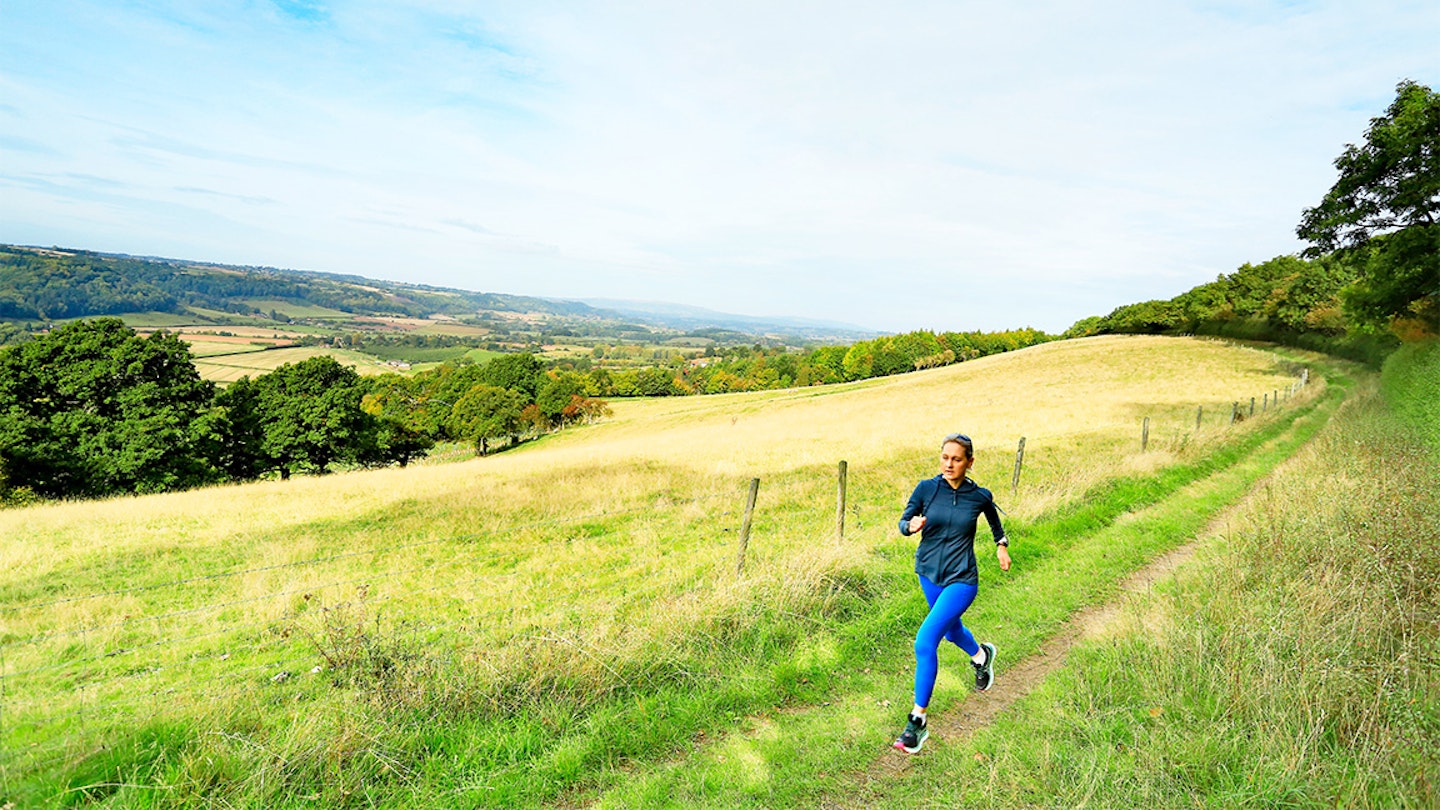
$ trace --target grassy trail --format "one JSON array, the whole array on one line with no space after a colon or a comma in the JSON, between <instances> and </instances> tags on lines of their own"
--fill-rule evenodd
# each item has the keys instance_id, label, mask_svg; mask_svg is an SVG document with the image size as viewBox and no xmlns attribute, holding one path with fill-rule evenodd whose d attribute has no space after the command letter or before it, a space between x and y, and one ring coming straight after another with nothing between
<instances>
[{"instance_id":1,"label":"grassy trail","mask_svg":"<svg viewBox=\"0 0 1440 810\"><path fill-rule=\"evenodd\" d=\"M937 751L963 746L966 734L992 718L1063 664L1064 653L1077 641L1084 625L1127 586L1165 568L1163 557L1215 528L1213 523L1269 473L1312 439L1343 401L1350 381L1335 377L1326 393L1251 435L1200 460L1141 479L1121 479L1065 510L1011 527L1016 564L1007 577L992 564L982 574L982 595L967 614L967 625L1000 646L1001 668L990 694L971 693L968 661L948 645L942 646L940 675L932 705L932 734L924 755L909 758L887 749L904 720L913 674L910 640L925 608L920 598L901 593L884 615L839 631L846 671L833 674L840 688L819 704L752 717L747 730L713 743L694 756L643 771L595 800L596 806L748 806L758 802L774 807L889 805L892 789L912 777L943 779L925 764ZM903 537L881 555L908 559L914 548Z\"/></svg>"}]
</instances>

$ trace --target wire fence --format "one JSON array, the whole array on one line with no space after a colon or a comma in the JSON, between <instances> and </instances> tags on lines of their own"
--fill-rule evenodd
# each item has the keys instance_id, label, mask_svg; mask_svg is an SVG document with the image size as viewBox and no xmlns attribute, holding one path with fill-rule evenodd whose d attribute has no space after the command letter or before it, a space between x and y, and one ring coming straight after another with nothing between
<instances>
[{"instance_id":1,"label":"wire fence","mask_svg":"<svg viewBox=\"0 0 1440 810\"><path fill-rule=\"evenodd\" d=\"M82 759L113 735L198 706L214 706L311 684L328 673L314 631L298 632L299 624L352 601L378 616L380 607L409 605L439 633L463 633L466 623L517 626L536 621L525 610L495 599L496 584L507 580L533 583L544 580L543 561L559 547L576 544L577 536L565 533L499 551L485 541L603 521L609 529L579 536L579 543L617 537L630 573L624 589L631 600L657 600L673 588L677 578L703 576L693 565L676 565L676 556L708 546L712 551L740 511L741 490L727 488L692 498L653 497L634 507L524 521L466 534L437 536L271 564L252 566L0 607L0 769L10 776L44 770ZM20 620L42 625L46 610L167 593L182 601L195 587L261 575L300 574L387 555L403 555L414 563L399 568L349 575L142 615L48 627L27 634ZM929 462L901 459L850 470L861 474L848 488L861 498L846 499L846 466L841 462L838 501L823 502L804 518L803 532L828 535L827 521L833 520L836 540L844 539L846 511L853 515L860 499L875 503L895 501L891 479L923 469ZM686 507L708 507L691 523L724 521L725 526L685 527L691 544L640 546L620 519L649 514L684 523L678 512ZM1308 369L1291 386L1262 393L1257 415L1280 407L1309 383ZM1250 403L1233 402L1208 408L1226 426L1249 416ZM1026 439L1021 436L1011 489L1021 483ZM438 595L449 601L450 610L422 609L421 602ZM1207 406L1196 406L1192 431L1202 430ZM1146 416L1138 439L1143 453L1148 444L1151 424ZM455 579L452 569L483 569L474 576ZM480 611L467 607L457 624L455 607L484 602ZM565 637L552 634L535 637L563 643ZM437 559L419 559L426 550L442 555ZM872 482L886 491L865 491ZM738 543L744 568L744 537ZM743 525L750 526L752 516L747 509ZM717 512L717 502L733 506Z\"/></svg>"}]
</instances>

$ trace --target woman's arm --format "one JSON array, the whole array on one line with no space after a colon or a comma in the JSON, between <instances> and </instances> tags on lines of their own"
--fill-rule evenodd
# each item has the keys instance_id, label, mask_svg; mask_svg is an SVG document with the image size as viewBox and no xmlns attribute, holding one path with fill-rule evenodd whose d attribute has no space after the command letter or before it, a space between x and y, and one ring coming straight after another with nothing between
<instances>
[{"instance_id":1,"label":"woman's arm","mask_svg":"<svg viewBox=\"0 0 1440 810\"><path fill-rule=\"evenodd\" d=\"M991 497L984 506L982 510L989 525L997 546L997 558L1002 570L1009 571L1011 560L1008 549L1009 539L1006 534L1000 519L998 508Z\"/></svg>"},{"instance_id":2,"label":"woman's arm","mask_svg":"<svg viewBox=\"0 0 1440 810\"><path fill-rule=\"evenodd\" d=\"M925 519L921 512L924 508L923 491L927 482L921 481L916 487L910 497L899 521L899 528L902 535L909 536L924 527Z\"/></svg>"}]
</instances>

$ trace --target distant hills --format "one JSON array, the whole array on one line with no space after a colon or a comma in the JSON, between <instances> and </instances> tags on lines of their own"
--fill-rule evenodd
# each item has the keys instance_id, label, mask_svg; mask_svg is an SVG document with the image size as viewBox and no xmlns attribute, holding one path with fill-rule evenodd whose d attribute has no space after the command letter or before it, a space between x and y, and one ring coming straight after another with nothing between
<instances>
[{"instance_id":1,"label":"distant hills","mask_svg":"<svg viewBox=\"0 0 1440 810\"><path fill-rule=\"evenodd\" d=\"M581 301L486 292L271 267L239 266L159 257L101 253L79 249L0 245L0 319L16 323L42 323L86 317L165 312L203 325L311 325L363 330L388 328L384 322L370 323L369 317L427 319L485 327L513 343L540 342L557 338L659 343L681 339L712 345L752 343L799 346L820 343L849 343L881 334L848 324L795 318L746 316L666 303L602 299Z\"/></svg>"}]
</instances>

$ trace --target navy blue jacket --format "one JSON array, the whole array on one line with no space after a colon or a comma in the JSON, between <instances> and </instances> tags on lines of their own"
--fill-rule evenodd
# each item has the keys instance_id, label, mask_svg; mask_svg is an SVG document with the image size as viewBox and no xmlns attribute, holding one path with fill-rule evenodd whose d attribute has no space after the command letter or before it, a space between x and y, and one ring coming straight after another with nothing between
<instances>
[{"instance_id":1,"label":"navy blue jacket","mask_svg":"<svg viewBox=\"0 0 1440 810\"><path fill-rule=\"evenodd\" d=\"M899 526L902 535L909 536L908 521L916 515L925 515L926 521L916 553L915 571L942 587L957 582L978 585L978 570L973 547L979 515L984 514L997 543L1005 535L991 492L966 478L957 488L952 488L942 475L918 483L900 519Z\"/></svg>"}]
</instances>

